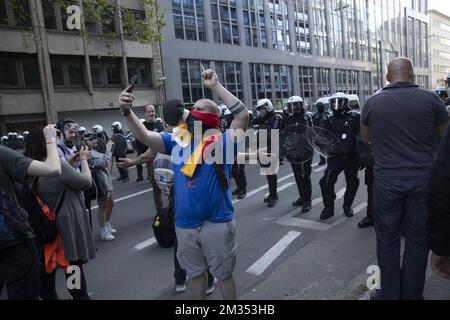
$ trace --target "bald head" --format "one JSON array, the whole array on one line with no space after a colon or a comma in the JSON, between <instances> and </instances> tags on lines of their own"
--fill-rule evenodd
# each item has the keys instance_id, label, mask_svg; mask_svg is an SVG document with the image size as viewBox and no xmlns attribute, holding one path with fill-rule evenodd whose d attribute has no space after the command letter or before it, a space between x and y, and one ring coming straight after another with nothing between
<instances>
[{"instance_id":1,"label":"bald head","mask_svg":"<svg viewBox=\"0 0 450 320\"><path fill-rule=\"evenodd\" d=\"M388 82L392 83L402 81L414 81L414 68L412 63L409 59L401 57L402 58L397 58L390 62L388 66L388 72L386 78Z\"/></svg>"},{"instance_id":2,"label":"bald head","mask_svg":"<svg viewBox=\"0 0 450 320\"><path fill-rule=\"evenodd\" d=\"M193 109L194 110L200 112L216 113L216 114L220 115L220 110L216 103L214 101L207 99L200 99L194 104Z\"/></svg>"}]
</instances>

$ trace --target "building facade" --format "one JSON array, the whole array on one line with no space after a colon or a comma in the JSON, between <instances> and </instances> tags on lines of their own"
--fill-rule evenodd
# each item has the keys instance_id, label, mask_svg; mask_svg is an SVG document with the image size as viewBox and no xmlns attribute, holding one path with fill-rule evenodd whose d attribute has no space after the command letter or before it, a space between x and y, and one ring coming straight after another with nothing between
<instances>
[{"instance_id":1,"label":"building facade","mask_svg":"<svg viewBox=\"0 0 450 320\"><path fill-rule=\"evenodd\" d=\"M86 16L85 26L86 34L77 30L70 31L67 26L68 15L65 8L61 8L54 0L0 0L0 132L20 131L49 122L54 122L62 118L71 118L90 129L92 125L99 123L108 129L112 122L120 119L118 109L118 96L133 75L138 74L138 82L135 88L136 106L142 106L147 103L162 104L164 98L160 52L158 43L150 45L141 45L133 37L133 33L124 29L119 9L110 23L89 21ZM147 19L142 0L114 0L108 2L111 6L127 8L137 21ZM111 31L120 36L111 39L106 37ZM83 13L83 0L72 2L78 4ZM18 3L25 12L19 15Z\"/></svg>"},{"instance_id":2,"label":"building facade","mask_svg":"<svg viewBox=\"0 0 450 320\"><path fill-rule=\"evenodd\" d=\"M338 91L359 95L362 102L385 84L386 64L395 57L404 56L410 57L416 66L417 82L424 87L429 87L429 60L427 0L182 0L159 1L166 18L165 39L161 44L166 85L167 97L183 99L184 103L192 103L203 97L216 99L202 84L200 75L201 65L214 68L227 88L238 96L249 106L254 106L258 99L269 98L279 109L291 95L300 95L310 104L319 98Z\"/></svg>"},{"instance_id":3,"label":"building facade","mask_svg":"<svg viewBox=\"0 0 450 320\"><path fill-rule=\"evenodd\" d=\"M450 71L450 17L436 10L429 11L430 23L430 37L431 41L430 52L432 56L431 60L432 64L431 69L432 78L431 83L432 88L439 86L445 86L445 82Z\"/></svg>"}]
</instances>

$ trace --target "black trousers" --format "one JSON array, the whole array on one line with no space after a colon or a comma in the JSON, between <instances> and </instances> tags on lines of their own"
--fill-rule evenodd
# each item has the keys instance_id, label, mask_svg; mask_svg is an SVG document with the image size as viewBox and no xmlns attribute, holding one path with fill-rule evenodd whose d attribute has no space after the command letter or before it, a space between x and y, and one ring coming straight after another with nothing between
<instances>
[{"instance_id":1,"label":"black trousers","mask_svg":"<svg viewBox=\"0 0 450 320\"><path fill-rule=\"evenodd\" d=\"M0 293L6 285L7 295L9 300L39 300L39 266L40 248L36 241L31 239L28 239L18 244L5 249L0 252Z\"/></svg>"},{"instance_id":2,"label":"black trousers","mask_svg":"<svg viewBox=\"0 0 450 320\"><path fill-rule=\"evenodd\" d=\"M365 172L365 183L367 187L368 198L367 205L367 217L373 219L373 193L374 175L373 168L371 167L366 167Z\"/></svg>"},{"instance_id":3,"label":"black trousers","mask_svg":"<svg viewBox=\"0 0 450 320\"><path fill-rule=\"evenodd\" d=\"M269 196L273 198L278 196L277 191L277 175L269 175L267 176L269 191Z\"/></svg>"},{"instance_id":4,"label":"black trousers","mask_svg":"<svg viewBox=\"0 0 450 320\"><path fill-rule=\"evenodd\" d=\"M40 288L40 293L41 299L46 300L57 300L58 296L56 290L56 269L51 273L45 273L45 265L43 262L41 265L41 270L40 279L41 283ZM85 275L83 269L83 261L74 261L69 264L80 268L81 281L80 282L81 286L80 289L68 289L69 292L73 299L74 300L90 300L88 293ZM65 272L66 280L72 275Z\"/></svg>"},{"instance_id":5,"label":"black trousers","mask_svg":"<svg viewBox=\"0 0 450 320\"><path fill-rule=\"evenodd\" d=\"M349 208L351 207L355 198L359 185L358 173L359 171L359 164L354 161L338 162L334 160L329 160L328 165L323 178L320 180L320 184L324 205L326 210L334 210L334 202L336 198L334 187L340 173L344 171L347 186L344 198L344 207Z\"/></svg>"},{"instance_id":6,"label":"black trousers","mask_svg":"<svg viewBox=\"0 0 450 320\"><path fill-rule=\"evenodd\" d=\"M119 158L126 158L126 154L124 155L120 155L115 157L117 167L120 175L120 178L123 179L128 178L129 175L128 170L127 168L120 168L117 164L119 162Z\"/></svg>"},{"instance_id":7,"label":"black trousers","mask_svg":"<svg viewBox=\"0 0 450 320\"><path fill-rule=\"evenodd\" d=\"M292 170L293 170L300 197L302 198L304 203L311 203L312 193L311 177L310 179L312 168L312 160L302 163L297 164L291 163Z\"/></svg>"},{"instance_id":8,"label":"black trousers","mask_svg":"<svg viewBox=\"0 0 450 320\"><path fill-rule=\"evenodd\" d=\"M238 165L236 161L235 162L232 167L232 175L235 180L238 189L246 191L247 185L246 177L245 172L245 164L239 164Z\"/></svg>"}]
</instances>

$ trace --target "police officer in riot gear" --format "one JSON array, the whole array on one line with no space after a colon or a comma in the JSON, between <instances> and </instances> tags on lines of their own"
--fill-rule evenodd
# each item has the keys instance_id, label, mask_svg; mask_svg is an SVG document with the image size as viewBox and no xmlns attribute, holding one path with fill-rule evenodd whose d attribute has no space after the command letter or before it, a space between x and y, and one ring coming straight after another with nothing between
<instances>
[{"instance_id":1,"label":"police officer in riot gear","mask_svg":"<svg viewBox=\"0 0 450 320\"><path fill-rule=\"evenodd\" d=\"M438 87L436 88L435 88L434 92L439 95L439 96L444 103L446 99L449 98L448 92L446 87Z\"/></svg>"},{"instance_id":2,"label":"police officer in riot gear","mask_svg":"<svg viewBox=\"0 0 450 320\"><path fill-rule=\"evenodd\" d=\"M360 170L365 170L365 183L367 187L368 198L367 205L367 210L366 215L358 224L358 228L367 228L374 225L373 208L373 195L374 173L374 157L372 149L370 145L363 142L361 138L362 137L358 137L356 142L359 156L360 164Z\"/></svg>"},{"instance_id":3,"label":"police officer in riot gear","mask_svg":"<svg viewBox=\"0 0 450 320\"><path fill-rule=\"evenodd\" d=\"M121 158L126 158L126 151L124 151L125 153L117 155L115 155L115 159L120 176L116 181L125 183L129 181L129 173L127 168L123 168L118 165L120 157ZM122 125L119 121L115 121L111 126L112 131L113 135L116 134L120 134L124 136L126 136L125 135L122 129Z\"/></svg>"},{"instance_id":4,"label":"police officer in riot gear","mask_svg":"<svg viewBox=\"0 0 450 320\"><path fill-rule=\"evenodd\" d=\"M349 106L349 100L345 93L336 93L330 99L330 103L333 114L325 123L325 128L339 138L342 143L343 147L340 153L328 159L328 166L323 177L320 182L324 205L325 207L320 217L321 220L326 220L334 216L334 202L336 198L334 187L340 173L344 171L347 184L346 191L344 197L344 214L348 217L353 217L352 205L358 189L359 185L358 173L359 169L359 160L356 142L356 138L360 133L360 116L357 112L352 112Z\"/></svg>"},{"instance_id":5,"label":"police officer in riot gear","mask_svg":"<svg viewBox=\"0 0 450 320\"><path fill-rule=\"evenodd\" d=\"M271 129L275 129L280 130L282 127L283 120L281 115L275 113L272 103L269 99L263 99L258 101L256 109L258 113L257 117L253 120L255 125L262 125L266 126ZM269 196L263 200L267 203L269 208L274 207L278 199L277 186L277 175L268 175L267 177L269 189ZM267 135L270 136L270 133Z\"/></svg>"},{"instance_id":6,"label":"police officer in riot gear","mask_svg":"<svg viewBox=\"0 0 450 320\"><path fill-rule=\"evenodd\" d=\"M311 183L312 159L309 160L302 163L291 163L300 197L293 203L293 206L298 207L302 207L302 213L308 213L311 209L312 188ZM294 96L288 99L287 108L289 116L284 119L283 128L284 129L292 126L301 125L312 127L313 125L311 114L306 112L303 99L298 96Z\"/></svg>"},{"instance_id":7,"label":"police officer in riot gear","mask_svg":"<svg viewBox=\"0 0 450 320\"><path fill-rule=\"evenodd\" d=\"M325 105L321 102L316 103L316 111L313 115L313 118L312 116L314 126L321 127L323 128L330 115L325 109ZM326 158L321 155L320 156L320 160L319 165L321 166L326 164Z\"/></svg>"}]
</instances>

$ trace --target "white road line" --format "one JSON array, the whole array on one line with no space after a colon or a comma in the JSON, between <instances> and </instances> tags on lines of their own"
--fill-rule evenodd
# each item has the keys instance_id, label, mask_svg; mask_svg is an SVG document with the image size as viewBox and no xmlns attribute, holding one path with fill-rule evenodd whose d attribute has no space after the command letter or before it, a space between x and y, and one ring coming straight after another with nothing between
<instances>
[{"instance_id":1,"label":"white road line","mask_svg":"<svg viewBox=\"0 0 450 320\"><path fill-rule=\"evenodd\" d=\"M313 168L319 165L320 162L317 162L312 164L312 168Z\"/></svg>"},{"instance_id":2,"label":"white road line","mask_svg":"<svg viewBox=\"0 0 450 320\"><path fill-rule=\"evenodd\" d=\"M323 171L327 168L326 164L325 166L322 166L317 169L314 170L314 172L319 172Z\"/></svg>"},{"instance_id":3,"label":"white road line","mask_svg":"<svg viewBox=\"0 0 450 320\"><path fill-rule=\"evenodd\" d=\"M262 186L247 193L247 195L244 199L238 200L240 199L236 199L231 203L235 204L254 195L259 192L264 190L268 188L268 187L267 183L266 185ZM293 177L294 175L295 174L290 174L278 179L278 183L279 183Z\"/></svg>"},{"instance_id":4,"label":"white road line","mask_svg":"<svg viewBox=\"0 0 450 320\"><path fill-rule=\"evenodd\" d=\"M294 182L290 182L282 186L277 188L277 192L283 191L284 190L294 185L296 185L296 183ZM266 193L268 194L265 194L265 197L269 196L270 193Z\"/></svg>"},{"instance_id":5,"label":"white road line","mask_svg":"<svg viewBox=\"0 0 450 320\"><path fill-rule=\"evenodd\" d=\"M151 246L157 242L155 238L156 237L152 237L152 238L146 240L136 245L134 248L135 251L139 251Z\"/></svg>"},{"instance_id":6,"label":"white road line","mask_svg":"<svg viewBox=\"0 0 450 320\"><path fill-rule=\"evenodd\" d=\"M355 217L358 214L367 207L367 203L365 202L363 202L355 208L353 209ZM347 216L342 216L331 225L331 227L334 227L339 225L348 220L349 218L345 217Z\"/></svg>"},{"instance_id":7,"label":"white road line","mask_svg":"<svg viewBox=\"0 0 450 320\"><path fill-rule=\"evenodd\" d=\"M115 199L115 203L116 203L132 198L149 192L153 191L153 188L145 190L135 193L131 194L127 196L122 197L118 199ZM97 205L91 208L93 209L91 210L98 209L98 205Z\"/></svg>"},{"instance_id":8,"label":"white road line","mask_svg":"<svg viewBox=\"0 0 450 320\"><path fill-rule=\"evenodd\" d=\"M291 231L285 236L268 251L257 261L246 271L249 273L258 276L262 274L279 255L298 237L302 234L300 232Z\"/></svg>"},{"instance_id":9,"label":"white road line","mask_svg":"<svg viewBox=\"0 0 450 320\"><path fill-rule=\"evenodd\" d=\"M298 213L298 209L295 209L286 215L277 220L276 223L283 226L303 228L308 229L320 231L326 231L336 225L333 224L324 223L305 219L300 219L295 217ZM336 193L336 200L342 198L345 194L346 188L343 188ZM313 207L323 202L323 198L317 198L312 201ZM336 224L343 216L335 222ZM344 221L349 218L344 217Z\"/></svg>"}]
</instances>

